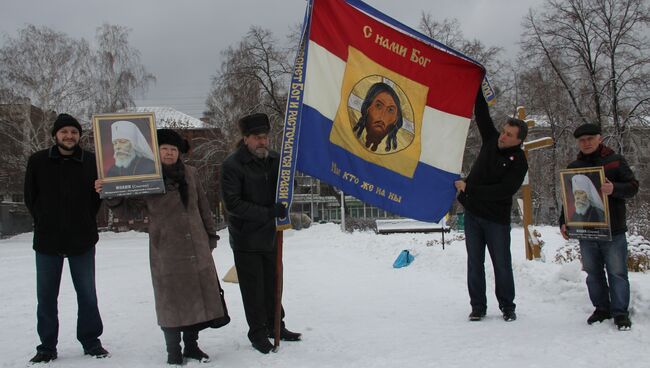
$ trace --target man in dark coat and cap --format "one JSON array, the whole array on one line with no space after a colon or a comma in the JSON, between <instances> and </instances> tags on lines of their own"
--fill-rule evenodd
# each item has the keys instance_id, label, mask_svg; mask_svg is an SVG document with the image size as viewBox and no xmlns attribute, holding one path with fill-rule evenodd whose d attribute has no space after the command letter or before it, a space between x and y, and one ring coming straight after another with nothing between
<instances>
[{"instance_id":1,"label":"man in dark coat and cap","mask_svg":"<svg viewBox=\"0 0 650 368\"><path fill-rule=\"evenodd\" d=\"M275 218L283 218L287 216L287 210L281 203L275 203L276 187L279 164L279 154L268 149L269 118L264 114L258 113L243 117L238 121L242 137L236 150L223 161L221 176L222 197L228 216L228 226L230 239L247 321L249 326L248 337L254 348L266 355L273 347L268 338L273 336L275 311L276 256L277 252ZM282 320L280 338L286 341L300 341L301 334L292 332L286 329ZM281 310L282 318L285 310Z\"/></svg>"},{"instance_id":2,"label":"man in dark coat and cap","mask_svg":"<svg viewBox=\"0 0 650 368\"><path fill-rule=\"evenodd\" d=\"M78 309L77 320L77 338L82 345L85 354L98 358L108 357L109 353L102 347L99 337L104 330L98 307L95 283L95 245L98 240L96 216L100 206L100 198L93 188L97 175L96 163L94 154L81 148L79 144L82 128L75 118L67 114L59 114L54 123L51 133L55 143L52 147L35 153L28 159L24 187L25 203L34 220L34 233L33 246L36 256L37 308L37 329L41 342L31 363L44 363L56 359L59 328L57 302L64 260L68 259L71 276L77 296Z\"/></svg>"},{"instance_id":3,"label":"man in dark coat and cap","mask_svg":"<svg viewBox=\"0 0 650 368\"><path fill-rule=\"evenodd\" d=\"M601 128L596 124L588 123L580 126L573 132L579 151L577 159L568 165L569 169L603 166L605 175L605 180L600 189L607 199L610 217L611 240L579 239L582 265L587 275L586 282L590 299L595 309L586 321L590 325L613 317L618 330L630 330L632 325L629 315L630 288L627 271L626 207L625 200L637 195L639 184L624 157L602 143ZM566 222L563 209L559 221L561 232L565 239L569 239Z\"/></svg>"}]
</instances>

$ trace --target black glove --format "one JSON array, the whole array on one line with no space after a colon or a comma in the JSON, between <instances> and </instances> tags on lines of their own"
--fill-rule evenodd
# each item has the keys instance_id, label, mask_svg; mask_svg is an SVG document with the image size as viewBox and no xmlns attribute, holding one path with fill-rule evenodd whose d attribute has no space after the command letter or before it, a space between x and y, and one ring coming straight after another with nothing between
<instances>
[{"instance_id":1,"label":"black glove","mask_svg":"<svg viewBox=\"0 0 650 368\"><path fill-rule=\"evenodd\" d=\"M272 217L277 218L285 218L287 215L287 208L281 203L275 203L271 208Z\"/></svg>"},{"instance_id":2,"label":"black glove","mask_svg":"<svg viewBox=\"0 0 650 368\"><path fill-rule=\"evenodd\" d=\"M216 235L209 235L209 246L211 250L212 250L216 249L217 245L217 241L221 238L219 236L215 234Z\"/></svg>"}]
</instances>

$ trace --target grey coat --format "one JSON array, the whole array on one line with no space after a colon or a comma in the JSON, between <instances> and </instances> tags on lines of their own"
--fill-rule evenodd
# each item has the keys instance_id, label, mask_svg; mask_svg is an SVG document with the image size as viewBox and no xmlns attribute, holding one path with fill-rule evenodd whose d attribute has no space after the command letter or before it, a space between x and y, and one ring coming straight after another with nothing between
<instances>
[{"instance_id":1,"label":"grey coat","mask_svg":"<svg viewBox=\"0 0 650 368\"><path fill-rule=\"evenodd\" d=\"M166 193L142 197L149 216L150 264L158 323L162 327L179 327L193 325L213 320L225 316L221 300L216 268L211 253L216 246L216 227L210 211L205 193L197 179L197 170L193 167L185 165L185 176L188 186L188 205L186 210L183 204L177 188L171 185L166 185ZM111 200L108 205L112 207L116 204Z\"/></svg>"}]
</instances>

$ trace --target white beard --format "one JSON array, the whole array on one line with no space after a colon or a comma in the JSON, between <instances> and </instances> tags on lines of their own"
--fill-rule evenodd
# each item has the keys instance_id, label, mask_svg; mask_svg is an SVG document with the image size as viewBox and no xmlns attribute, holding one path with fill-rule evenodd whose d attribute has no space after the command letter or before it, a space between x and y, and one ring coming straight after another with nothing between
<instances>
[{"instance_id":1,"label":"white beard","mask_svg":"<svg viewBox=\"0 0 650 368\"><path fill-rule=\"evenodd\" d=\"M589 203L585 204L579 203L581 204L576 203L575 206L575 210L577 214L584 215L589 210L590 206L590 204Z\"/></svg>"},{"instance_id":2,"label":"white beard","mask_svg":"<svg viewBox=\"0 0 650 368\"><path fill-rule=\"evenodd\" d=\"M135 150L132 149L128 154L129 155L125 158L118 158L116 153L115 155L114 153L115 165L115 166L123 168L127 168L132 162L135 158L136 157Z\"/></svg>"},{"instance_id":3,"label":"white beard","mask_svg":"<svg viewBox=\"0 0 650 368\"><path fill-rule=\"evenodd\" d=\"M255 156L261 159L266 159L264 158L268 157L269 152L268 149L264 148L258 148L251 152L254 156Z\"/></svg>"}]
</instances>

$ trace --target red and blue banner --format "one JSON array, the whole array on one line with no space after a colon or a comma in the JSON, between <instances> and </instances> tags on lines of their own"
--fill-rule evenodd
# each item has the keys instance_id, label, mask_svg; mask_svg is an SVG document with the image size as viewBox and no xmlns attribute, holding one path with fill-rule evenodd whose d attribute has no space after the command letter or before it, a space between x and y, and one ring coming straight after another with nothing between
<instances>
[{"instance_id":1,"label":"red and blue banner","mask_svg":"<svg viewBox=\"0 0 650 368\"><path fill-rule=\"evenodd\" d=\"M312 0L308 6L301 48L297 56L289 92L277 195L278 201L290 206L294 170L298 170L333 185L363 201L395 214L423 221L438 222L450 208L456 193L453 183L459 178L466 138L475 99L485 73L480 64L402 24L360 1Z\"/></svg>"}]
</instances>

